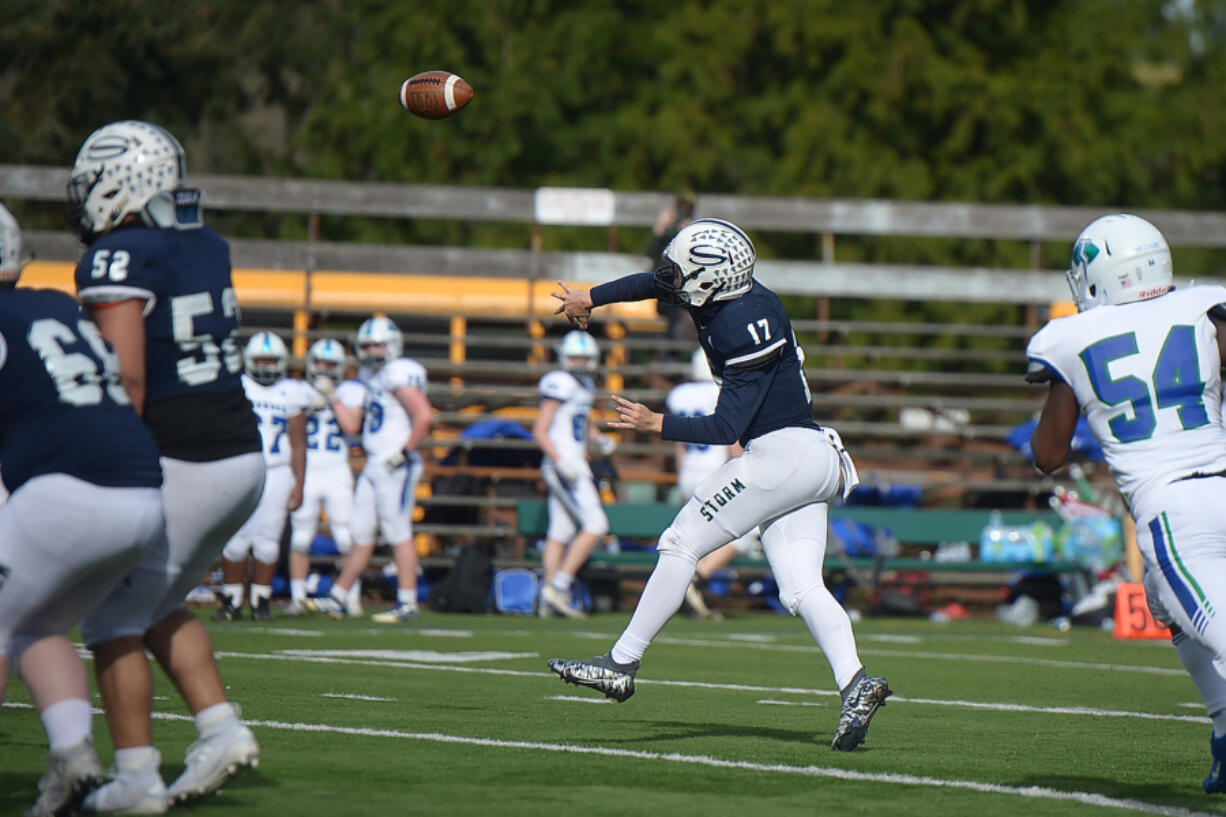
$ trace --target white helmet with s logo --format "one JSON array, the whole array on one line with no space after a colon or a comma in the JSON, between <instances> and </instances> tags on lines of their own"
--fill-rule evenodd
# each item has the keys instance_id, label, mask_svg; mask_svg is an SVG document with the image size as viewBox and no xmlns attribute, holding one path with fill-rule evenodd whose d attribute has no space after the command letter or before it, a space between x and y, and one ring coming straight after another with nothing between
<instances>
[{"instance_id":1,"label":"white helmet with s logo","mask_svg":"<svg viewBox=\"0 0 1226 817\"><path fill-rule=\"evenodd\" d=\"M742 230L730 222L715 218L701 218L690 223L680 230L664 251L663 256L673 267L675 288L679 300L697 308L710 301L732 300L744 294L753 286L753 272L756 261L756 251L752 242Z\"/></svg>"}]
</instances>

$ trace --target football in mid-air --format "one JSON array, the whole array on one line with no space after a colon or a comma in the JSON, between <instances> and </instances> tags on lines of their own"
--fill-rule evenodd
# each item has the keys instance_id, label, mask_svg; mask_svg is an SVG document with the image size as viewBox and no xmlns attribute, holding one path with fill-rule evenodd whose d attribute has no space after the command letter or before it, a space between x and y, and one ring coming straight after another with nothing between
<instances>
[{"instance_id":1,"label":"football in mid-air","mask_svg":"<svg viewBox=\"0 0 1226 817\"><path fill-rule=\"evenodd\" d=\"M466 81L457 75L446 71L435 70L418 73L403 82L399 91L399 101L404 108L415 115L429 119L440 119L450 116L465 107L473 97L473 89Z\"/></svg>"}]
</instances>

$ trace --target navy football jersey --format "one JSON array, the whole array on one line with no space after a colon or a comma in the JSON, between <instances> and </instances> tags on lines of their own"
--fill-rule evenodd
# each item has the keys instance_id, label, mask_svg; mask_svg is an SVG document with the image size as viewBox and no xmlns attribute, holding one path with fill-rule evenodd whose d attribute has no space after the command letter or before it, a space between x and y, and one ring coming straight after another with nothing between
<instances>
[{"instance_id":1,"label":"navy football jersey","mask_svg":"<svg viewBox=\"0 0 1226 817\"><path fill-rule=\"evenodd\" d=\"M713 375L722 385L714 414L698 417L664 416L662 438L683 442L728 445L735 441L745 445L749 440L786 427L820 428L813 419L811 395L803 371L803 352L797 344L789 318L777 294L755 281L750 290L736 299L708 303L700 307L685 306L692 317ZM636 274L592 288L594 305L654 297L666 303L677 304L669 270L664 268L654 273Z\"/></svg>"},{"instance_id":2,"label":"navy football jersey","mask_svg":"<svg viewBox=\"0 0 1226 817\"><path fill-rule=\"evenodd\" d=\"M146 419L164 455L199 462L261 450L257 424L241 385L242 359L236 336L240 316L232 283L229 247L217 232L206 226L195 229L157 229L140 225L115 229L92 244L76 268L75 279L80 298L86 305L111 303L134 298L145 300L146 366Z\"/></svg>"},{"instance_id":3,"label":"navy football jersey","mask_svg":"<svg viewBox=\"0 0 1226 817\"><path fill-rule=\"evenodd\" d=\"M35 476L53 473L67 474L98 485L113 487L158 487L163 482L157 447L151 435L132 408L120 381L117 360L96 326L69 295L49 290L16 289L0 291L0 471L10 492Z\"/></svg>"}]
</instances>

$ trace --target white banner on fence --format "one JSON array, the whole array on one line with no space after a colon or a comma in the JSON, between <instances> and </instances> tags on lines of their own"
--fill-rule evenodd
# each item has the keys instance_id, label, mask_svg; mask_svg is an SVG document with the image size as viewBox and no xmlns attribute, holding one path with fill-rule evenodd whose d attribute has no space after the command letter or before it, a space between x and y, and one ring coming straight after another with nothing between
<instances>
[{"instance_id":1,"label":"white banner on fence","mask_svg":"<svg viewBox=\"0 0 1226 817\"><path fill-rule=\"evenodd\" d=\"M606 226L614 223L615 198L613 192L607 189L563 188L546 187L537 189L535 195L535 221L541 224L566 225Z\"/></svg>"}]
</instances>

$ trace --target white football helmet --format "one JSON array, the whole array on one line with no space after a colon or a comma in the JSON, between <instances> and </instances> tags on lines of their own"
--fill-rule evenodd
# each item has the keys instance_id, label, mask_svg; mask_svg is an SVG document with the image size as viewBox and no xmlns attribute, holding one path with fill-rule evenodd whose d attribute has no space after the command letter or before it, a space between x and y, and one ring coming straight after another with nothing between
<instances>
[{"instance_id":1,"label":"white football helmet","mask_svg":"<svg viewBox=\"0 0 1226 817\"><path fill-rule=\"evenodd\" d=\"M701 218L690 223L680 230L663 252L663 257L673 265L675 291L681 302L698 307L710 301L730 300L745 294L752 286L756 252L753 243L743 231L731 222L714 218Z\"/></svg>"},{"instance_id":2,"label":"white football helmet","mask_svg":"<svg viewBox=\"0 0 1226 817\"><path fill-rule=\"evenodd\" d=\"M21 231L15 218L7 208L0 204L0 287L6 287L15 285L20 276L24 265L21 260Z\"/></svg>"},{"instance_id":3,"label":"white football helmet","mask_svg":"<svg viewBox=\"0 0 1226 817\"><path fill-rule=\"evenodd\" d=\"M316 341L309 349L306 358L306 372L309 380L313 380L319 376L324 376L338 382L344 379L345 369L347 358L343 345L334 339L329 338Z\"/></svg>"},{"instance_id":4,"label":"white football helmet","mask_svg":"<svg viewBox=\"0 0 1226 817\"><path fill-rule=\"evenodd\" d=\"M252 336L245 347L244 357L246 373L258 383L270 386L286 376L288 352L286 346L280 337L270 332L262 331Z\"/></svg>"},{"instance_id":5,"label":"white football helmet","mask_svg":"<svg viewBox=\"0 0 1226 817\"><path fill-rule=\"evenodd\" d=\"M387 317L375 316L362 323L358 330L355 345L356 356L361 365L377 369L386 363L401 357L402 335L398 327Z\"/></svg>"},{"instance_id":6,"label":"white football helmet","mask_svg":"<svg viewBox=\"0 0 1226 817\"><path fill-rule=\"evenodd\" d=\"M600 355L599 345L592 335L584 331L575 330L567 333L563 338L557 350L559 359L565 369L572 371L578 371L591 372L595 371Z\"/></svg>"},{"instance_id":7,"label":"white football helmet","mask_svg":"<svg viewBox=\"0 0 1226 817\"><path fill-rule=\"evenodd\" d=\"M146 210L151 201L163 192L171 197L185 175L185 160L182 146L167 130L150 123L132 120L109 123L97 130L86 139L77 156L68 181L69 220L82 239L88 243L107 233L130 214L139 214L154 226L171 226L151 219Z\"/></svg>"},{"instance_id":8,"label":"white football helmet","mask_svg":"<svg viewBox=\"0 0 1226 817\"><path fill-rule=\"evenodd\" d=\"M1073 244L1071 268L1065 273L1078 309L1082 311L1104 304L1124 304L1163 295L1173 288L1173 264L1168 244L1159 230L1146 220L1131 214L1115 214L1099 218L1085 228Z\"/></svg>"},{"instance_id":9,"label":"white football helmet","mask_svg":"<svg viewBox=\"0 0 1226 817\"><path fill-rule=\"evenodd\" d=\"M691 359L691 380L697 382L714 382L714 378L705 352L702 348L698 348L694 352Z\"/></svg>"}]
</instances>

